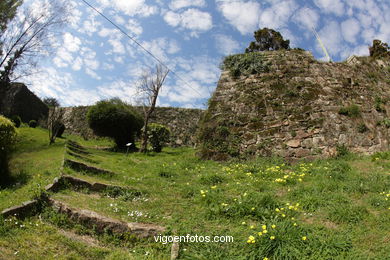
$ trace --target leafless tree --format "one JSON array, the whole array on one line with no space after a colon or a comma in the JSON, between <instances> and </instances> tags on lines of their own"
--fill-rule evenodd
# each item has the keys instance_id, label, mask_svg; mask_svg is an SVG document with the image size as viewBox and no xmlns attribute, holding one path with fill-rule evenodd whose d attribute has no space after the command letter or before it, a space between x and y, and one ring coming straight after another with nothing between
<instances>
[{"instance_id":1,"label":"leafless tree","mask_svg":"<svg viewBox=\"0 0 390 260\"><path fill-rule=\"evenodd\" d=\"M53 43L54 37L58 29L67 22L68 8L65 1L52 0L52 1L43 0L34 2L28 7L21 6L21 9L18 14L9 25L5 33L0 36L0 42L2 42L2 54L0 58L0 81L13 81L23 76L31 74L31 68L35 67L39 57L48 53ZM14 73L17 67L18 73Z\"/></svg>"},{"instance_id":2,"label":"leafless tree","mask_svg":"<svg viewBox=\"0 0 390 260\"><path fill-rule=\"evenodd\" d=\"M169 72L168 68L160 64L157 64L155 70L151 69L143 72L140 79L140 83L138 89L143 99L144 125L142 129L141 138L141 147L140 152L146 152L147 150L148 137L147 130L150 118L155 109L156 104L159 93L167 76Z\"/></svg>"},{"instance_id":3,"label":"leafless tree","mask_svg":"<svg viewBox=\"0 0 390 260\"><path fill-rule=\"evenodd\" d=\"M62 120L63 114L60 108L60 107L55 106L49 108L48 122L47 124L49 136L49 144L53 144L54 143L60 129Z\"/></svg>"}]
</instances>

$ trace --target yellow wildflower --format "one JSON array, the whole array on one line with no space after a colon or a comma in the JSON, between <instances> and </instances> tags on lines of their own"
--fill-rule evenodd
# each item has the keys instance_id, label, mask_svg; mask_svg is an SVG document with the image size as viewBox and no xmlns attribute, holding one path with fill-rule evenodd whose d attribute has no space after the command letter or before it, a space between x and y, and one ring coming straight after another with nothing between
<instances>
[{"instance_id":1,"label":"yellow wildflower","mask_svg":"<svg viewBox=\"0 0 390 260\"><path fill-rule=\"evenodd\" d=\"M276 228L276 225L274 225L270 226L274 229Z\"/></svg>"},{"instance_id":2,"label":"yellow wildflower","mask_svg":"<svg viewBox=\"0 0 390 260\"><path fill-rule=\"evenodd\" d=\"M210 187L212 188L210 189L216 189L218 187L215 185Z\"/></svg>"},{"instance_id":3,"label":"yellow wildflower","mask_svg":"<svg viewBox=\"0 0 390 260\"><path fill-rule=\"evenodd\" d=\"M262 225L262 229L265 230L267 228L266 225Z\"/></svg>"},{"instance_id":4,"label":"yellow wildflower","mask_svg":"<svg viewBox=\"0 0 390 260\"><path fill-rule=\"evenodd\" d=\"M265 234L269 232L267 230L263 230L264 235Z\"/></svg>"},{"instance_id":5,"label":"yellow wildflower","mask_svg":"<svg viewBox=\"0 0 390 260\"><path fill-rule=\"evenodd\" d=\"M305 236L303 236L302 239L304 241L308 238Z\"/></svg>"},{"instance_id":6,"label":"yellow wildflower","mask_svg":"<svg viewBox=\"0 0 390 260\"><path fill-rule=\"evenodd\" d=\"M275 236L270 236L270 240L274 240L275 238Z\"/></svg>"}]
</instances>

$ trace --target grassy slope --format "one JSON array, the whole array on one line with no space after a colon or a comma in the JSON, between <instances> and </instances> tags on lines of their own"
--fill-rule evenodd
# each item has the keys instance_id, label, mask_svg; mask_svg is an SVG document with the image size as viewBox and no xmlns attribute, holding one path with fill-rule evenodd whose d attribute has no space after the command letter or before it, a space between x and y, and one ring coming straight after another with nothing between
<instances>
[{"instance_id":1,"label":"grassy slope","mask_svg":"<svg viewBox=\"0 0 390 260\"><path fill-rule=\"evenodd\" d=\"M261 259L266 256L276 259L353 259L386 259L390 254L389 242L390 226L390 205L383 192L390 193L389 155L384 153L374 157L353 157L335 160L325 160L292 166L284 165L282 161L268 159L244 162L233 162L222 164L210 161L199 161L191 148L176 149L167 149L161 154L125 154L90 149L89 163L119 173L114 177L86 175L65 168L65 172L87 179L118 184L139 191L144 195L135 199L127 194L116 198L66 190L52 196L76 207L94 210L102 214L130 222L134 221L160 224L168 227L168 234L229 235L234 237L235 243L214 243L204 244L190 243L182 245L181 257L185 259ZM10 228L17 238L17 243L11 243L13 236L0 237L0 249L8 248L7 257L18 250L20 255L27 254L30 243L34 243L34 257L57 254L89 259L116 257L130 258L168 258L170 248L150 241L119 242L114 246L103 239L104 248L97 248L81 242L72 242L60 232L60 227L80 233L80 228L61 226L61 221L51 218L43 221L38 227L33 225L26 228ZM42 130L21 128L22 139L11 163L14 174L22 172L27 182L0 192L0 209L31 198L38 186L46 184L59 174L59 169L63 154L63 140L59 139L55 146L48 147L46 132ZM105 141L84 141L72 136L85 146L108 145ZM259 236L263 223L267 225L267 234ZM256 239L255 243L246 243L251 234ZM36 218L25 220L35 222ZM141 211L143 216L136 216ZM274 241L269 238L275 236ZM269 226L276 225L274 229Z\"/></svg>"}]
</instances>

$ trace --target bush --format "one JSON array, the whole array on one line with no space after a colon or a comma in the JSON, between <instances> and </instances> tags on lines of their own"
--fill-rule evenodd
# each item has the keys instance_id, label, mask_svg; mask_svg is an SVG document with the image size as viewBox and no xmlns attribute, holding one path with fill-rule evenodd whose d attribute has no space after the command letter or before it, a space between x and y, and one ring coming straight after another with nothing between
<instances>
[{"instance_id":1,"label":"bush","mask_svg":"<svg viewBox=\"0 0 390 260\"><path fill-rule=\"evenodd\" d=\"M17 131L13 122L8 119L2 116L0 116L0 184L4 184L8 177L8 159L12 146L16 140L17 135Z\"/></svg>"},{"instance_id":2,"label":"bush","mask_svg":"<svg viewBox=\"0 0 390 260\"><path fill-rule=\"evenodd\" d=\"M21 118L20 117L20 116L15 115L11 117L11 121L14 123L15 127L19 128L22 122Z\"/></svg>"},{"instance_id":3,"label":"bush","mask_svg":"<svg viewBox=\"0 0 390 260\"><path fill-rule=\"evenodd\" d=\"M148 133L150 142L152 146L152 150L156 152L161 152L162 150L163 145L169 141L170 134L170 130L166 127L160 124L152 123L148 125Z\"/></svg>"},{"instance_id":4,"label":"bush","mask_svg":"<svg viewBox=\"0 0 390 260\"><path fill-rule=\"evenodd\" d=\"M90 108L87 114L88 123L90 127L96 135L100 136L113 138L118 148L124 148L127 142L134 143L135 137L139 132L143 125L143 118L129 105L117 98L100 101Z\"/></svg>"},{"instance_id":5,"label":"bush","mask_svg":"<svg viewBox=\"0 0 390 260\"><path fill-rule=\"evenodd\" d=\"M30 120L29 123L29 127L34 128L38 127L37 126L37 121L35 120Z\"/></svg>"}]
</instances>

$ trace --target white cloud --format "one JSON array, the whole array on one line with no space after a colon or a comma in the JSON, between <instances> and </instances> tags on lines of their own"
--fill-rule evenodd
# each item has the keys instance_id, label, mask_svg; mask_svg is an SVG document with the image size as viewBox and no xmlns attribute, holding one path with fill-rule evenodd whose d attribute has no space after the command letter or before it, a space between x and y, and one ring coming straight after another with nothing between
<instances>
[{"instance_id":1,"label":"white cloud","mask_svg":"<svg viewBox=\"0 0 390 260\"><path fill-rule=\"evenodd\" d=\"M167 61L168 59L168 55L166 54L174 54L180 51L180 47L176 40L163 37L155 39L151 41L141 43L144 47L159 59L163 61Z\"/></svg>"},{"instance_id":2,"label":"white cloud","mask_svg":"<svg viewBox=\"0 0 390 260\"><path fill-rule=\"evenodd\" d=\"M73 70L78 71L82 68L83 62L81 58L79 57L77 57L73 63L72 68Z\"/></svg>"},{"instance_id":3,"label":"white cloud","mask_svg":"<svg viewBox=\"0 0 390 260\"><path fill-rule=\"evenodd\" d=\"M171 9L175 10L191 6L202 7L204 7L206 4L204 0L172 0L169 6Z\"/></svg>"},{"instance_id":4,"label":"white cloud","mask_svg":"<svg viewBox=\"0 0 390 260\"><path fill-rule=\"evenodd\" d=\"M293 20L304 28L306 28L305 29L314 27L315 28L317 27L319 19L320 18L319 15L316 10L313 9L308 7L304 7L297 11L293 17Z\"/></svg>"},{"instance_id":5,"label":"white cloud","mask_svg":"<svg viewBox=\"0 0 390 260\"><path fill-rule=\"evenodd\" d=\"M98 95L105 99L117 97L129 103L134 104L136 104L135 103L137 99L137 92L136 85L122 80L118 80L106 85L104 85L97 88Z\"/></svg>"},{"instance_id":6,"label":"white cloud","mask_svg":"<svg viewBox=\"0 0 390 260\"><path fill-rule=\"evenodd\" d=\"M240 46L239 43L230 36L221 34L219 34L215 36L215 42L216 48L220 54L227 55L232 54L238 50L239 50Z\"/></svg>"},{"instance_id":7,"label":"white cloud","mask_svg":"<svg viewBox=\"0 0 390 260\"><path fill-rule=\"evenodd\" d=\"M287 0L289 1L285 1L279 2L266 9L261 13L260 18L259 26L260 28L264 27L268 27L274 29L279 29L286 26L290 18L293 13L298 7L294 0Z\"/></svg>"},{"instance_id":8,"label":"white cloud","mask_svg":"<svg viewBox=\"0 0 390 260\"><path fill-rule=\"evenodd\" d=\"M138 15L143 17L147 17L156 13L157 11L157 7L155 6L147 5L144 0L98 0L98 1L101 5L103 8L112 7L116 10L130 16Z\"/></svg>"},{"instance_id":9,"label":"white cloud","mask_svg":"<svg viewBox=\"0 0 390 260\"><path fill-rule=\"evenodd\" d=\"M210 88L215 88L220 72L218 68L218 59L212 59L206 56L202 56L200 57L192 58L187 60L182 58L177 58L175 61L176 65L175 70L185 82L175 77L173 77L162 90L161 97L164 98L165 102L177 102L183 104L194 104L199 100L204 99L210 96Z\"/></svg>"},{"instance_id":10,"label":"white cloud","mask_svg":"<svg viewBox=\"0 0 390 260\"><path fill-rule=\"evenodd\" d=\"M171 27L176 27L178 26L183 29L187 29L192 31L192 36L197 36L197 32L204 32L209 30L213 27L212 21L212 17L209 13L201 11L197 9L192 8L180 13L176 13L172 11L165 12L164 19Z\"/></svg>"},{"instance_id":11,"label":"white cloud","mask_svg":"<svg viewBox=\"0 0 390 260\"><path fill-rule=\"evenodd\" d=\"M327 49L330 55L335 56L337 55L343 50L344 46L343 42L343 38L340 25L336 21L332 21L327 23L326 24L319 32L320 37L323 43ZM318 44L317 46L317 50L322 54L322 50Z\"/></svg>"},{"instance_id":12,"label":"white cloud","mask_svg":"<svg viewBox=\"0 0 390 260\"><path fill-rule=\"evenodd\" d=\"M360 31L360 24L356 19L352 18L349 19L341 23L341 28L343 36L346 41L351 43L355 43L356 42L356 38L358 35Z\"/></svg>"},{"instance_id":13,"label":"white cloud","mask_svg":"<svg viewBox=\"0 0 390 260\"><path fill-rule=\"evenodd\" d=\"M68 32L66 32L63 36L63 47L67 49L70 52L76 52L80 49L81 41L78 37L74 36Z\"/></svg>"},{"instance_id":14,"label":"white cloud","mask_svg":"<svg viewBox=\"0 0 390 260\"><path fill-rule=\"evenodd\" d=\"M243 35L250 33L251 34L257 29L259 21L260 15L260 5L258 2L252 1L245 2L240 0L236 1L237 0L217 0L218 9L227 20L232 25Z\"/></svg>"},{"instance_id":15,"label":"white cloud","mask_svg":"<svg viewBox=\"0 0 390 260\"><path fill-rule=\"evenodd\" d=\"M101 80L101 77L93 70L88 67L85 68L85 73L94 79L99 80Z\"/></svg>"},{"instance_id":16,"label":"white cloud","mask_svg":"<svg viewBox=\"0 0 390 260\"><path fill-rule=\"evenodd\" d=\"M340 16L344 15L345 11L345 8L343 2L339 0L314 0L314 3L322 10L328 13L333 13L339 16Z\"/></svg>"}]
</instances>

